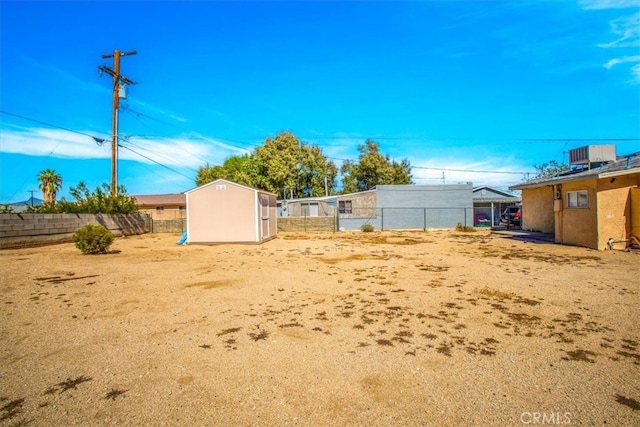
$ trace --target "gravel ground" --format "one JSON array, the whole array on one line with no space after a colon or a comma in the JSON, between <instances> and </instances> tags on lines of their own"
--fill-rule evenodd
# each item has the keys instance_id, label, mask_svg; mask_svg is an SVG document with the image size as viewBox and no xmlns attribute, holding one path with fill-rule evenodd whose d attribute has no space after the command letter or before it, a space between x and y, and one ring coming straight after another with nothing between
<instances>
[{"instance_id":1,"label":"gravel ground","mask_svg":"<svg viewBox=\"0 0 640 427\"><path fill-rule=\"evenodd\" d=\"M434 230L426 232L391 232L282 235L261 245L176 245L179 235L152 234L116 239L108 255L83 256L72 244L0 252L0 341L0 425L383 425L640 425L640 327L639 319L640 255L529 242L480 231L474 233Z\"/></svg>"}]
</instances>

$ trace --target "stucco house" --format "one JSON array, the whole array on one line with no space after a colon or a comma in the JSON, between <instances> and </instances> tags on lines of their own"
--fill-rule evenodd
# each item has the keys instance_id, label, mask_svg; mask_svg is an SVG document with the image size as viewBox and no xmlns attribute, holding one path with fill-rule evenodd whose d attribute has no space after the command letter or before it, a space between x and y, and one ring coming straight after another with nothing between
<instances>
[{"instance_id":1,"label":"stucco house","mask_svg":"<svg viewBox=\"0 0 640 427\"><path fill-rule=\"evenodd\" d=\"M219 179L186 192L187 220L187 243L261 243L277 237L276 195L269 192L252 188L223 179Z\"/></svg>"},{"instance_id":2,"label":"stucco house","mask_svg":"<svg viewBox=\"0 0 640 427\"><path fill-rule=\"evenodd\" d=\"M371 190L335 196L299 199L278 200L278 216L298 217L302 216L311 217L330 216L337 217L339 228L347 230L359 230L363 224L372 224L377 230L402 229L451 228L459 223L469 226L473 224L473 208L472 183L464 184L430 185L379 185Z\"/></svg>"},{"instance_id":3,"label":"stucco house","mask_svg":"<svg viewBox=\"0 0 640 427\"><path fill-rule=\"evenodd\" d=\"M586 159L588 167L572 170L554 177L528 181L509 188L522 191L522 207L523 229L554 234L556 243L580 246L601 250L612 248L624 248L640 243L640 182L640 152L631 155L616 158L614 153L613 159ZM580 160L571 164L586 163ZM588 151L593 147L587 147Z\"/></svg>"},{"instance_id":4,"label":"stucco house","mask_svg":"<svg viewBox=\"0 0 640 427\"><path fill-rule=\"evenodd\" d=\"M186 218L186 195L183 193L174 193L170 194L134 195L140 212L149 214L154 221L160 221Z\"/></svg>"}]
</instances>

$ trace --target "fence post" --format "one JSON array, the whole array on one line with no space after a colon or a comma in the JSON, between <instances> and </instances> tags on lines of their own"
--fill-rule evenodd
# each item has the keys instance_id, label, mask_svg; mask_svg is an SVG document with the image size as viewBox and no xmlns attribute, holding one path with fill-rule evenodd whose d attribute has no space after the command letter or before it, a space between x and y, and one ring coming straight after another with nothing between
<instances>
[{"instance_id":1,"label":"fence post","mask_svg":"<svg viewBox=\"0 0 640 427\"><path fill-rule=\"evenodd\" d=\"M467 209L465 206L464 211L464 225L466 229L467 226Z\"/></svg>"},{"instance_id":2,"label":"fence post","mask_svg":"<svg viewBox=\"0 0 640 427\"><path fill-rule=\"evenodd\" d=\"M423 222L424 220L423 227L423 231L426 231L427 218L426 215L426 208L423 208Z\"/></svg>"},{"instance_id":3,"label":"fence post","mask_svg":"<svg viewBox=\"0 0 640 427\"><path fill-rule=\"evenodd\" d=\"M384 231L384 208L381 208L381 231Z\"/></svg>"}]
</instances>

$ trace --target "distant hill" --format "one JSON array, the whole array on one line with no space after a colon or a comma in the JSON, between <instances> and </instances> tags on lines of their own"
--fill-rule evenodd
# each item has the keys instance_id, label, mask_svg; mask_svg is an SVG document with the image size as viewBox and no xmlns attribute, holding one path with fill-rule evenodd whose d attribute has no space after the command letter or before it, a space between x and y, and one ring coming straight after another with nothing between
<instances>
[{"instance_id":1,"label":"distant hill","mask_svg":"<svg viewBox=\"0 0 640 427\"><path fill-rule=\"evenodd\" d=\"M2 204L2 206L7 206L11 207L12 211L17 213L25 211L29 206L39 206L43 204L43 201L38 198L32 197L24 201L6 204Z\"/></svg>"}]
</instances>

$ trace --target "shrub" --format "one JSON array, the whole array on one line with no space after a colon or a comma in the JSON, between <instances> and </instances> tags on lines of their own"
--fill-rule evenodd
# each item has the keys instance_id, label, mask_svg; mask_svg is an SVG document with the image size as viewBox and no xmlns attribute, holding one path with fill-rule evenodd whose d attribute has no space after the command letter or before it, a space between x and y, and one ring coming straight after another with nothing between
<instances>
[{"instance_id":1,"label":"shrub","mask_svg":"<svg viewBox=\"0 0 640 427\"><path fill-rule=\"evenodd\" d=\"M469 226L464 226L460 221L456 226L456 231L469 232L474 232L477 230L473 227Z\"/></svg>"},{"instance_id":2,"label":"shrub","mask_svg":"<svg viewBox=\"0 0 640 427\"><path fill-rule=\"evenodd\" d=\"M75 246L84 254L97 254L106 253L108 248L113 241L114 237L112 233L108 229L101 225L87 224L76 231L73 236L73 241L75 242Z\"/></svg>"},{"instance_id":3,"label":"shrub","mask_svg":"<svg viewBox=\"0 0 640 427\"><path fill-rule=\"evenodd\" d=\"M361 225L361 231L364 232L373 232L374 230L374 226L368 223Z\"/></svg>"}]
</instances>

